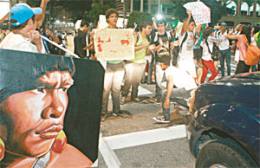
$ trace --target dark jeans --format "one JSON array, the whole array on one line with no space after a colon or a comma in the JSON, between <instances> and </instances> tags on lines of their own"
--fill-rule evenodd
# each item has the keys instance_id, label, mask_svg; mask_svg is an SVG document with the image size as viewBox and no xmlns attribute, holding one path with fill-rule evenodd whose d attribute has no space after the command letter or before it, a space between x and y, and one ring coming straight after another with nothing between
<instances>
[{"instance_id":1,"label":"dark jeans","mask_svg":"<svg viewBox=\"0 0 260 168\"><path fill-rule=\"evenodd\" d=\"M156 83L155 81L156 86L155 91L155 95L156 99L161 100L162 98L162 90L159 86L157 82L157 78L156 73L155 74L155 79ZM157 67L155 65L155 72L157 71Z\"/></svg>"},{"instance_id":2,"label":"dark jeans","mask_svg":"<svg viewBox=\"0 0 260 168\"><path fill-rule=\"evenodd\" d=\"M246 65L244 61L239 60L239 64L238 62L236 69L235 74L237 74L249 72L250 66Z\"/></svg>"},{"instance_id":3,"label":"dark jeans","mask_svg":"<svg viewBox=\"0 0 260 168\"><path fill-rule=\"evenodd\" d=\"M180 99L185 101L187 99L190 97L190 94L192 90L186 90L183 88L174 88L172 93L171 96L171 100L175 102L179 102L175 100L180 100ZM166 89L161 89L162 97L162 109L163 115L165 119L165 120L169 120L171 119L170 110L171 112L170 108L164 108L164 104L167 91Z\"/></svg>"},{"instance_id":4,"label":"dark jeans","mask_svg":"<svg viewBox=\"0 0 260 168\"><path fill-rule=\"evenodd\" d=\"M150 84L153 82L152 79L153 72L155 64L155 55L153 54L151 55L152 59L151 57L151 62L149 63L148 72L147 83Z\"/></svg>"},{"instance_id":5,"label":"dark jeans","mask_svg":"<svg viewBox=\"0 0 260 168\"><path fill-rule=\"evenodd\" d=\"M225 68L224 64L226 63L224 63L226 60L227 75L229 76L231 73L231 54L230 49L226 49L228 50L220 50L220 59L219 57L221 68L221 74L223 78L225 75Z\"/></svg>"},{"instance_id":6,"label":"dark jeans","mask_svg":"<svg viewBox=\"0 0 260 168\"><path fill-rule=\"evenodd\" d=\"M162 105L162 109L163 115L165 119L166 120L170 120L171 118L170 112L170 108L164 108L164 104L167 92L167 90L163 90L162 92L162 96L161 100L162 104L160 105Z\"/></svg>"}]
</instances>

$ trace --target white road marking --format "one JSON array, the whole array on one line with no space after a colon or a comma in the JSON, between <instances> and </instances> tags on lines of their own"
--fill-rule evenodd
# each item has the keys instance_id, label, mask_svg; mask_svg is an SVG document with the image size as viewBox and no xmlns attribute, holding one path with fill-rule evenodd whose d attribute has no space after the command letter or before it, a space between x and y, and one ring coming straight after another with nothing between
<instances>
[{"instance_id":1,"label":"white road marking","mask_svg":"<svg viewBox=\"0 0 260 168\"><path fill-rule=\"evenodd\" d=\"M153 143L159 142L176 139L183 138L187 136L186 130L186 126L184 125L176 125L178 126L174 126L166 128L162 128L145 131L136 132L132 133L116 135L107 137L103 137L104 141L106 141L110 148L114 150L116 149L120 149L130 147L138 146Z\"/></svg>"},{"instance_id":2,"label":"white road marking","mask_svg":"<svg viewBox=\"0 0 260 168\"><path fill-rule=\"evenodd\" d=\"M99 150L102 155L105 162L108 168L120 168L121 164L118 158L115 153L107 143L102 137L102 134L99 139Z\"/></svg>"}]
</instances>

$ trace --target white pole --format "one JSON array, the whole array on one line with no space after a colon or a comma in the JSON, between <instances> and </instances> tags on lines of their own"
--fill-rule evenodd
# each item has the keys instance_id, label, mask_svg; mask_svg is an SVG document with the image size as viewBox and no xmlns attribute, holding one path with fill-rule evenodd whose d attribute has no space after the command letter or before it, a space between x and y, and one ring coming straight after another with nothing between
<instances>
[{"instance_id":1,"label":"white pole","mask_svg":"<svg viewBox=\"0 0 260 168\"><path fill-rule=\"evenodd\" d=\"M141 0L140 3L140 12L143 12L144 8L144 4L143 0Z\"/></svg>"},{"instance_id":2,"label":"white pole","mask_svg":"<svg viewBox=\"0 0 260 168\"><path fill-rule=\"evenodd\" d=\"M70 54L76 58L81 58L79 56L67 49L61 46L60 46L56 43L48 39L47 37L40 35L42 39L43 39L57 47L62 50Z\"/></svg>"}]
</instances>

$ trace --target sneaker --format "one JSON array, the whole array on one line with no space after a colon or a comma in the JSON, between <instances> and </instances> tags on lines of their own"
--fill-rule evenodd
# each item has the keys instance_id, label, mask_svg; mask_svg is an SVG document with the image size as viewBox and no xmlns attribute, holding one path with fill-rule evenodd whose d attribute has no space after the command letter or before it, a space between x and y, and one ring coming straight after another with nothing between
<instances>
[{"instance_id":1,"label":"sneaker","mask_svg":"<svg viewBox=\"0 0 260 168\"><path fill-rule=\"evenodd\" d=\"M137 96L136 98L132 98L132 101L136 102L140 102L141 101Z\"/></svg>"},{"instance_id":2,"label":"sneaker","mask_svg":"<svg viewBox=\"0 0 260 168\"><path fill-rule=\"evenodd\" d=\"M162 124L166 124L170 123L170 120L167 120L163 117L165 116L156 116L158 117L153 117L153 120L157 123Z\"/></svg>"},{"instance_id":3,"label":"sneaker","mask_svg":"<svg viewBox=\"0 0 260 168\"><path fill-rule=\"evenodd\" d=\"M113 112L110 114L115 117L118 117L119 115L119 113Z\"/></svg>"}]
</instances>

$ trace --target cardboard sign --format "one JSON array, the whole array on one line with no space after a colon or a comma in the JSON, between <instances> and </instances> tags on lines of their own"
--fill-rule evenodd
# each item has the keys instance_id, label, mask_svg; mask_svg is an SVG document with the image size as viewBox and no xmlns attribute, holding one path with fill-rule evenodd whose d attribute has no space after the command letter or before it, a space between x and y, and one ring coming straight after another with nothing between
<instances>
[{"instance_id":1,"label":"cardboard sign","mask_svg":"<svg viewBox=\"0 0 260 168\"><path fill-rule=\"evenodd\" d=\"M1 2L0 0L0 20L8 13L10 9L9 10L10 6L10 5L8 1L3 1Z\"/></svg>"},{"instance_id":2,"label":"cardboard sign","mask_svg":"<svg viewBox=\"0 0 260 168\"><path fill-rule=\"evenodd\" d=\"M209 8L203 3L199 1L197 2L190 2L185 4L184 6L187 10L191 11L192 15L193 18L196 24L203 24L210 23L211 21L211 17L210 8Z\"/></svg>"},{"instance_id":3,"label":"cardboard sign","mask_svg":"<svg viewBox=\"0 0 260 168\"><path fill-rule=\"evenodd\" d=\"M134 57L134 30L132 29L111 29L106 28L106 29L95 30L94 40L96 57L99 59L108 61L115 60L132 60Z\"/></svg>"}]
</instances>

